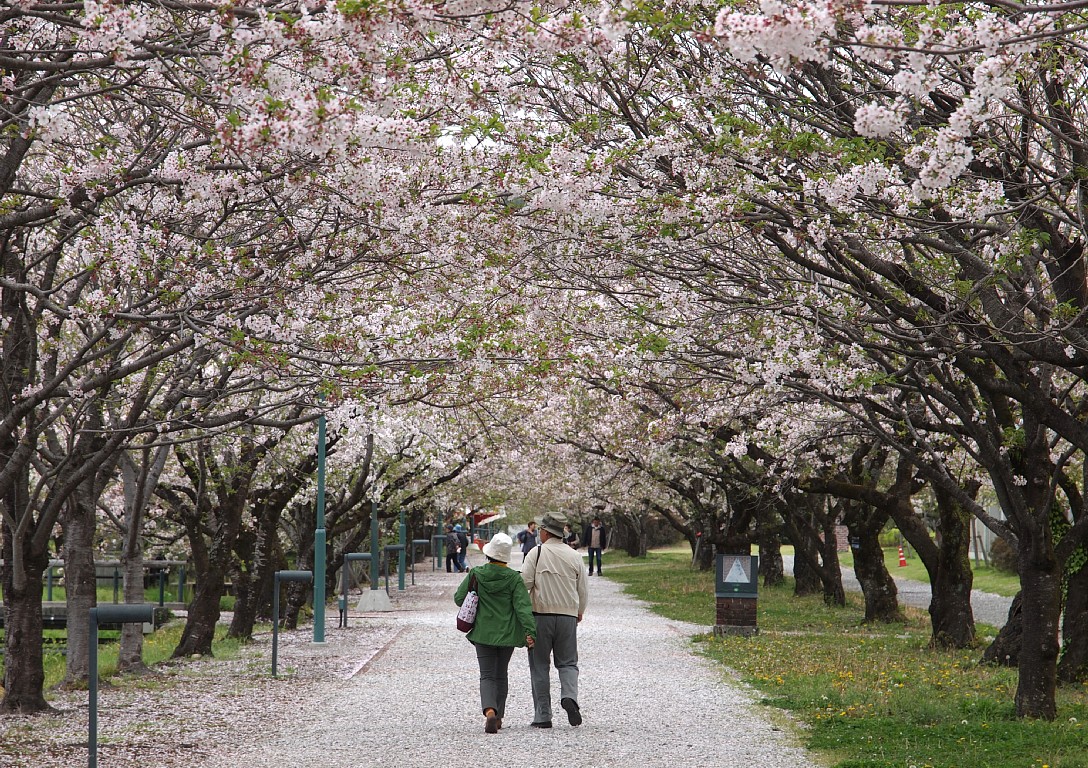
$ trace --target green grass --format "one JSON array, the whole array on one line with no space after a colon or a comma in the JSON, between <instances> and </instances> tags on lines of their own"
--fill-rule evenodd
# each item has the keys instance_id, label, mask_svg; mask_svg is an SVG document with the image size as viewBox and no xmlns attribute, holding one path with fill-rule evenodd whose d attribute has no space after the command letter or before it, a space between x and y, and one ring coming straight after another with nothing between
<instances>
[{"instance_id":1,"label":"green grass","mask_svg":"<svg viewBox=\"0 0 1088 768\"><path fill-rule=\"evenodd\" d=\"M52 589L50 599L48 589L43 589L43 602L51 601L57 603L66 602L66 593L63 587L58 585ZM115 603L115 595L112 587L96 587L97 603L101 605ZM144 589L144 597L147 602L157 605L159 601L159 591L157 586ZM220 609L226 611L234 611L235 597L228 594L220 597ZM164 603L177 602L177 594L176 585L172 589L168 584L163 592ZM185 597L191 599L193 594L193 587L190 583L185 590ZM117 602L124 602L123 594L117 594Z\"/></svg>"},{"instance_id":2,"label":"green grass","mask_svg":"<svg viewBox=\"0 0 1088 768\"><path fill-rule=\"evenodd\" d=\"M62 585L56 584L51 591L47 588L43 588L42 598L43 602L66 602L66 591ZM98 604L106 604L113 603L115 595L112 587L99 586L96 590ZM168 582L163 589L164 602L177 602L177 591L176 582L172 587ZM158 604L159 599L159 590L157 585L144 589L144 597L147 602ZM185 596L190 599L192 595L192 584L186 586ZM117 594L117 602L124 602L123 592L119 590Z\"/></svg>"},{"instance_id":3,"label":"green grass","mask_svg":"<svg viewBox=\"0 0 1088 768\"><path fill-rule=\"evenodd\" d=\"M150 667L168 660L180 640L184 626L184 620L175 620L144 637L143 660ZM65 656L59 652L46 650L44 661L45 687L47 692L54 688L63 680L65 673ZM216 658L227 659L236 657L243 643L239 640L225 637L229 627L217 626L212 648L213 654ZM99 644L98 660L100 678L106 679L117 674L118 642ZM63 632L46 631L46 636L55 635L63 636ZM3 672L3 657L0 657L0 680Z\"/></svg>"},{"instance_id":4,"label":"green grass","mask_svg":"<svg viewBox=\"0 0 1088 768\"><path fill-rule=\"evenodd\" d=\"M1088 685L1058 691L1059 718L1054 722L1017 720L1013 707L1016 671L977 666L980 650L941 652L928 649L930 630L925 612L908 608L906 622L889 625L864 625L861 595L849 594L846 608L827 607L819 597L794 598L791 584L771 589L760 587L758 613L760 634L754 638L699 636L698 650L728 667L762 694L762 703L785 710L806 725L801 738L836 768L1088 768ZM690 570L690 556L683 553L652 553L642 561L611 552L607 577L623 583L628 591L651 604L662 615L711 627L714 620L713 575Z\"/></svg>"}]
</instances>

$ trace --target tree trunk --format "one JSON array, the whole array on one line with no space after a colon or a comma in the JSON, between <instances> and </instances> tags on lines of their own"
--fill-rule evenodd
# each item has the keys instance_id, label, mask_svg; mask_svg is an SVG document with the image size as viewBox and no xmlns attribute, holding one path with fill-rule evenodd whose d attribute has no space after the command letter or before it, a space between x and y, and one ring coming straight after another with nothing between
<instances>
[{"instance_id":1,"label":"tree trunk","mask_svg":"<svg viewBox=\"0 0 1088 768\"><path fill-rule=\"evenodd\" d=\"M253 574L242 565L238 565L232 571L231 577L234 588L234 608L230 627L228 631L228 637L245 640L250 639L255 621L257 596L256 592L257 582Z\"/></svg>"},{"instance_id":2,"label":"tree trunk","mask_svg":"<svg viewBox=\"0 0 1088 768\"><path fill-rule=\"evenodd\" d=\"M97 605L97 582L93 547L95 531L94 500L87 497L88 483L82 483L79 490L66 506L60 522L64 532L63 550L67 617L68 615L66 664L65 677L61 686L70 689L86 689L88 676L90 631L88 624L89 610Z\"/></svg>"},{"instance_id":3,"label":"tree trunk","mask_svg":"<svg viewBox=\"0 0 1088 768\"><path fill-rule=\"evenodd\" d=\"M246 640L250 639L255 621L256 601L256 581L254 571L257 558L256 552L258 532L247 529L239 534L235 546L237 561L231 569L231 579L233 584L234 608L230 627L228 631L228 637Z\"/></svg>"},{"instance_id":4,"label":"tree trunk","mask_svg":"<svg viewBox=\"0 0 1088 768\"><path fill-rule=\"evenodd\" d=\"M1053 720L1056 716L1056 701L1057 661L1059 653L1058 633L1060 616L1061 572L1052 555L1052 549L1048 540L1026 541L1022 532L1018 561L1023 599L1023 635L1019 665L1019 680L1015 698L1017 716ZM1039 539L1049 539L1049 531L1036 530L1031 532Z\"/></svg>"},{"instance_id":5,"label":"tree trunk","mask_svg":"<svg viewBox=\"0 0 1088 768\"><path fill-rule=\"evenodd\" d=\"M865 622L880 622L887 623L904 621L898 602L898 591L894 580L888 572L879 540L879 534L887 515L873 514L872 519L849 526L855 574L861 585L865 601Z\"/></svg>"},{"instance_id":6,"label":"tree trunk","mask_svg":"<svg viewBox=\"0 0 1088 768\"><path fill-rule=\"evenodd\" d=\"M783 510L784 532L787 538L795 547L794 569L795 581L795 595L806 595L820 590L827 605L845 605L845 596L837 554L836 525L832 515L825 513L826 497L822 494L805 494L796 496L788 509ZM816 581L815 589L809 582L813 577Z\"/></svg>"},{"instance_id":7,"label":"tree trunk","mask_svg":"<svg viewBox=\"0 0 1088 768\"><path fill-rule=\"evenodd\" d=\"M1017 667L1019 662L1023 628L1022 593L1018 593L1014 598L1010 606L1007 620L994 640L984 653L979 663L1010 667Z\"/></svg>"},{"instance_id":8,"label":"tree trunk","mask_svg":"<svg viewBox=\"0 0 1088 768\"><path fill-rule=\"evenodd\" d=\"M1062 633L1063 644L1061 656L1058 665L1058 681L1064 684L1077 684L1088 681L1088 561L1069 575L1066 587L1066 597Z\"/></svg>"},{"instance_id":9,"label":"tree trunk","mask_svg":"<svg viewBox=\"0 0 1088 768\"><path fill-rule=\"evenodd\" d=\"M23 546L21 574L16 574L12 553L13 542L10 529L3 525L3 589L5 616L5 656L3 685L4 695L0 703L0 713L30 714L53 711L44 697L43 634L42 600L43 575L48 565L48 556L34 556Z\"/></svg>"},{"instance_id":10,"label":"tree trunk","mask_svg":"<svg viewBox=\"0 0 1088 768\"><path fill-rule=\"evenodd\" d=\"M760 536L759 545L759 569L763 579L763 587L771 587L781 585L785 580L785 575L783 559L781 551L781 541L777 534Z\"/></svg>"},{"instance_id":11,"label":"tree trunk","mask_svg":"<svg viewBox=\"0 0 1088 768\"><path fill-rule=\"evenodd\" d=\"M841 567L838 558L837 550L836 523L832 515L825 515L824 520L824 534L819 546L821 553L822 566L819 571L823 591L824 601L827 605L842 606L846 605L845 591L842 581Z\"/></svg>"},{"instance_id":12,"label":"tree trunk","mask_svg":"<svg viewBox=\"0 0 1088 768\"><path fill-rule=\"evenodd\" d=\"M211 656L216 624L220 617L220 602L225 590L225 574L222 568L214 566L199 572L192 600L188 607L188 617L181 639L171 655L175 658L199 655Z\"/></svg>"},{"instance_id":13,"label":"tree trunk","mask_svg":"<svg viewBox=\"0 0 1088 768\"><path fill-rule=\"evenodd\" d=\"M182 636L172 654L174 658L196 655L212 655L212 645L216 625L220 617L220 603L225 587L225 576L224 563L228 561L230 548L209 547L202 534L200 517L192 514L186 521L189 542L197 576L193 597L188 607L187 620ZM218 540L222 535L222 526L216 536Z\"/></svg>"},{"instance_id":14,"label":"tree trunk","mask_svg":"<svg viewBox=\"0 0 1088 768\"><path fill-rule=\"evenodd\" d=\"M122 625L122 631L118 659L118 670L130 673L142 673L148 671L142 656L144 638L142 625L137 623L127 623ZM122 558L122 569L124 602L132 604L146 603L144 574L145 573L142 547L137 544L134 551L126 551Z\"/></svg>"},{"instance_id":15,"label":"tree trunk","mask_svg":"<svg viewBox=\"0 0 1088 768\"><path fill-rule=\"evenodd\" d=\"M144 590L145 559L142 533L152 492L163 472L170 453L169 447L161 446L155 449L145 448L138 452L121 454L119 459L125 503L122 555L125 601L129 603L145 601ZM143 661L144 635L139 625L125 624L122 631L118 664L120 670L134 672L145 672L147 668ZM138 465L134 456L138 456L142 459ZM151 574L158 578L158 569Z\"/></svg>"},{"instance_id":16,"label":"tree trunk","mask_svg":"<svg viewBox=\"0 0 1088 768\"><path fill-rule=\"evenodd\" d=\"M643 521L634 513L620 513L613 516L614 523L610 544L615 548L621 548L631 557L640 557L645 555L645 537Z\"/></svg>"},{"instance_id":17,"label":"tree trunk","mask_svg":"<svg viewBox=\"0 0 1088 768\"><path fill-rule=\"evenodd\" d=\"M822 588L821 581L818 573L810 564L808 559L798 554L794 558L793 572L795 581L794 596L801 597L820 593Z\"/></svg>"},{"instance_id":18,"label":"tree trunk","mask_svg":"<svg viewBox=\"0 0 1088 768\"><path fill-rule=\"evenodd\" d=\"M274 583L274 574L282 565L282 555L279 544L279 526L282 514L282 505L277 502L256 504L255 512L257 531L249 568L244 601L240 593L236 599L235 611L228 635L233 638L250 640L257 617L272 615L269 610Z\"/></svg>"},{"instance_id":19,"label":"tree trunk","mask_svg":"<svg viewBox=\"0 0 1088 768\"><path fill-rule=\"evenodd\" d=\"M776 510L767 505L763 505L757 514L755 532L755 537L758 547L760 573L765 587L772 587L785 583L785 570L781 550L783 524Z\"/></svg>"},{"instance_id":20,"label":"tree trunk","mask_svg":"<svg viewBox=\"0 0 1088 768\"><path fill-rule=\"evenodd\" d=\"M974 647L976 636L971 597L973 582L973 573L970 562L970 514L941 489L934 488L939 513L938 542L938 565L935 574L931 574L931 602L929 608L932 630L931 645L936 648L955 648L960 649Z\"/></svg>"},{"instance_id":21,"label":"tree trunk","mask_svg":"<svg viewBox=\"0 0 1088 768\"><path fill-rule=\"evenodd\" d=\"M688 537L688 542L692 552L692 558L693 566L700 571L706 571L710 570L714 567L715 559L715 554L714 545L703 531L693 531Z\"/></svg>"}]
</instances>

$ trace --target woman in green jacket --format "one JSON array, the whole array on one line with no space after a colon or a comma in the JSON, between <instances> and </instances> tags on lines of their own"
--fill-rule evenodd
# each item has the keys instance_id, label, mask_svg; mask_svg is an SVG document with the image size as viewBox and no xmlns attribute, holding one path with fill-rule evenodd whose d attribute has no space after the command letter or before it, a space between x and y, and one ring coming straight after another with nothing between
<instances>
[{"instance_id":1,"label":"woman in green jacket","mask_svg":"<svg viewBox=\"0 0 1088 768\"><path fill-rule=\"evenodd\" d=\"M468 592L471 579L475 575L479 600L475 625L466 636L475 646L480 672L480 693L486 733L496 733L501 727L508 691L508 666L515 647L533 647L537 630L529 595L519 573L507 567L512 549L512 540L505 533L498 533L482 548L488 563L472 568L455 593L454 601L460 607Z\"/></svg>"}]
</instances>

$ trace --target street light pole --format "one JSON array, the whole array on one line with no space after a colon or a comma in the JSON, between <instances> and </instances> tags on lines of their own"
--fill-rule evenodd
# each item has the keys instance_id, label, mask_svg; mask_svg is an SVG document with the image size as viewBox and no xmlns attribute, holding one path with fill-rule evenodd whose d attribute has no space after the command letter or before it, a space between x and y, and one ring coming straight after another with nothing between
<instances>
[{"instance_id":1,"label":"street light pole","mask_svg":"<svg viewBox=\"0 0 1088 768\"><path fill-rule=\"evenodd\" d=\"M318 418L317 463L316 522L314 544L313 597L313 612L314 616L313 643L325 643L325 587L326 553L325 504L326 424L326 416L322 410Z\"/></svg>"},{"instance_id":2,"label":"street light pole","mask_svg":"<svg viewBox=\"0 0 1088 768\"><path fill-rule=\"evenodd\" d=\"M371 526L370 531L371 545L370 550L371 554L370 569L371 590L378 590L380 549L379 548L380 539L379 536L378 505L376 500L372 500L371 507Z\"/></svg>"},{"instance_id":3,"label":"street light pole","mask_svg":"<svg viewBox=\"0 0 1088 768\"><path fill-rule=\"evenodd\" d=\"M399 551L398 558L398 588L400 592L405 590L406 553L407 545L407 537L406 514L404 508L401 506L399 518L399 531L398 542L403 548Z\"/></svg>"}]
</instances>

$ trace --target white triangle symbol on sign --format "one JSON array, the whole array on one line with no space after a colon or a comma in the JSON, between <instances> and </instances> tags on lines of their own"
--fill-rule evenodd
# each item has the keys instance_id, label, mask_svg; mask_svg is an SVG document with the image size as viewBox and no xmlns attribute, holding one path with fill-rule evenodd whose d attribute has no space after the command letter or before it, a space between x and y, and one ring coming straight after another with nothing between
<instances>
[{"instance_id":1,"label":"white triangle symbol on sign","mask_svg":"<svg viewBox=\"0 0 1088 768\"><path fill-rule=\"evenodd\" d=\"M727 583L748 583L750 579L742 565L740 558L733 560L732 566L723 580Z\"/></svg>"}]
</instances>

